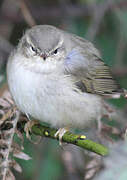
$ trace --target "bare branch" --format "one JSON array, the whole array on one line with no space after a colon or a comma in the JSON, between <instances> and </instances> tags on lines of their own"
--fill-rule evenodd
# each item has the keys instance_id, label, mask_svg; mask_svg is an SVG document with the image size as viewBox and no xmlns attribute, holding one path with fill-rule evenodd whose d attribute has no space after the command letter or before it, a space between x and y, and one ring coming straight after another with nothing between
<instances>
[{"instance_id":1,"label":"bare branch","mask_svg":"<svg viewBox=\"0 0 127 180\"><path fill-rule=\"evenodd\" d=\"M86 36L89 40L93 41L99 29L101 23L103 19L105 14L110 7L113 7L111 6L115 3L114 2L113 0L107 0L101 3L96 5L96 9L95 7L94 9L92 17L93 16L92 20L93 19L91 24L86 35Z\"/></svg>"},{"instance_id":2,"label":"bare branch","mask_svg":"<svg viewBox=\"0 0 127 180\"><path fill-rule=\"evenodd\" d=\"M56 5L50 6L43 6L33 5L31 2L29 9L31 13L32 11L32 17L35 17L33 18L38 19L38 21L42 23L43 22L46 20L52 20L57 21L59 19L63 18L63 12L61 12L61 8L60 7ZM87 4L82 5L78 5L70 4L66 7L66 11L69 17L72 18L78 17L91 16L97 7L96 4L90 5L85 5ZM14 11L10 13L9 10L7 11L2 12L1 17L11 21L17 23L24 21L23 17L19 13L17 17L17 13ZM119 7L122 8L127 8L127 4L124 0L124 2L115 2L107 8L112 9Z\"/></svg>"},{"instance_id":3,"label":"bare branch","mask_svg":"<svg viewBox=\"0 0 127 180\"><path fill-rule=\"evenodd\" d=\"M36 25L35 21L32 16L29 10L24 1L25 0L21 0L19 1L20 5L20 8L24 18L28 25L31 27L35 25Z\"/></svg>"}]
</instances>

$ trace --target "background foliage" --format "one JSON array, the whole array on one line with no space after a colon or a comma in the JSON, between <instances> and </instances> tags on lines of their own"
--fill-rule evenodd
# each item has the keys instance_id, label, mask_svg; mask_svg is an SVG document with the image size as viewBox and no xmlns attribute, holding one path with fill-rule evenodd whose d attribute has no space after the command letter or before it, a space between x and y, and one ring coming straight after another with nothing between
<instances>
[{"instance_id":1,"label":"background foliage","mask_svg":"<svg viewBox=\"0 0 127 180\"><path fill-rule=\"evenodd\" d=\"M123 88L127 88L127 59L126 61L127 53L126 49L127 47L127 0L52 0L30 0L1 0L0 3L0 77L1 87L0 96L6 88L7 90L6 77L6 64L9 53L18 42L26 28L28 28L36 24L51 24L80 36L88 39L93 42L100 51L103 59L108 65L112 67L112 71ZM25 149L24 151L32 157L32 159L28 161L21 160L17 160L23 168L22 174L14 173L18 180L62 180L66 178L68 180L91 179L97 172L99 173L102 166L102 162L100 157L84 151L79 148L70 145L66 146L62 149L55 140L43 139L40 144L34 145L25 139L24 145ZM110 121L103 119L104 127L103 131L105 135L102 133L103 138L100 139L105 144L111 146L111 142L118 143L118 139L122 139L122 135L127 124L121 117L119 123L114 120ZM109 101L125 113L127 113L127 101L123 98L116 100L111 100ZM94 140L98 140L96 133L96 126L86 130L86 135ZM120 158L119 165L123 166L127 166ZM127 174L125 171L126 175L121 176L119 180L125 180ZM109 138L104 138L108 134L112 135ZM113 173L109 179L114 180ZM114 164L112 163L110 170L113 168ZM118 155L112 158L117 158L119 154ZM113 159L113 160L115 164L115 159ZM111 172L107 171L105 172L109 173ZM102 178L101 173L100 177Z\"/></svg>"}]
</instances>

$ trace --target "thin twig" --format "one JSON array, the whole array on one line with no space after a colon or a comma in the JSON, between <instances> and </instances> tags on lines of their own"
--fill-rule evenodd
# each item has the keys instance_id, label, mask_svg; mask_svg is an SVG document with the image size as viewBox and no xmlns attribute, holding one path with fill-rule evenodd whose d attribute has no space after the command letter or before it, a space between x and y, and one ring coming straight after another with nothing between
<instances>
[{"instance_id":1,"label":"thin twig","mask_svg":"<svg viewBox=\"0 0 127 180\"><path fill-rule=\"evenodd\" d=\"M118 32L118 40L116 53L115 64L115 68L119 68L119 66L124 66L124 62L123 61L124 57L124 53L126 49L126 38L124 33L123 32L124 30L122 29L126 28L124 26L123 20L121 15L122 11L118 8L117 7L114 11L114 14L117 19L119 24L118 25L116 28L119 30L117 30Z\"/></svg>"},{"instance_id":2,"label":"thin twig","mask_svg":"<svg viewBox=\"0 0 127 180\"><path fill-rule=\"evenodd\" d=\"M21 11L23 15L25 20L30 27L34 26L35 24L36 26L36 23L29 10L28 7L27 7L25 2L23 1L25 0L20 0L19 3L20 1L20 5Z\"/></svg>"},{"instance_id":3,"label":"thin twig","mask_svg":"<svg viewBox=\"0 0 127 180\"><path fill-rule=\"evenodd\" d=\"M71 132L68 131L63 135L62 140L62 141L68 143L73 144L77 146L82 147L82 148L96 153L97 154L101 155L102 156L108 155L108 149L104 146L100 144L94 142L88 139L87 139L85 135L80 135L71 133ZM44 126L40 124L36 124L32 126L31 131L33 134L38 135L44 137L46 137L59 140L59 137L56 137L55 135L58 130L58 129L51 128ZM18 126L22 128L24 127L24 122L21 122Z\"/></svg>"},{"instance_id":4,"label":"thin twig","mask_svg":"<svg viewBox=\"0 0 127 180\"><path fill-rule=\"evenodd\" d=\"M18 111L14 112L16 113L16 118L14 120L13 124L13 128L11 130L11 134L8 141L8 149L7 149L5 158L4 163L5 168L4 168L3 172L3 176L2 180L6 180L7 179L7 175L9 164L9 155L11 151L13 139L14 138L15 130L17 125L18 119L19 121L20 112Z\"/></svg>"},{"instance_id":5,"label":"thin twig","mask_svg":"<svg viewBox=\"0 0 127 180\"><path fill-rule=\"evenodd\" d=\"M48 6L45 5L41 6L36 5L35 7L33 3L31 3L30 11L32 12L32 17L35 17L33 18L38 19L38 21L42 23L43 22L46 20L52 20L57 21L59 19L63 18L63 13L61 11L60 7L58 5ZM81 5L73 4L69 4L67 8L69 18L83 17L87 17L92 15L94 10L96 7L94 3L93 6L87 5L84 2L84 6L83 4ZM11 12L8 10L3 12L1 17L4 18L5 18L6 22L8 20L13 22L14 23L18 23L23 21L24 20L22 16L19 13L18 17L17 14L15 12ZM118 7L123 8L127 8L127 2L121 3L123 2L118 2L114 1L116 2L111 6L110 5L109 9L114 9Z\"/></svg>"},{"instance_id":6,"label":"thin twig","mask_svg":"<svg viewBox=\"0 0 127 180\"><path fill-rule=\"evenodd\" d=\"M112 0L107 0L102 3L98 4L97 4L95 8L94 9L93 13L92 22L90 26L86 35L86 36L89 40L93 41L98 31L99 31L100 25L103 19L105 14L109 8L113 5L114 1Z\"/></svg>"}]
</instances>

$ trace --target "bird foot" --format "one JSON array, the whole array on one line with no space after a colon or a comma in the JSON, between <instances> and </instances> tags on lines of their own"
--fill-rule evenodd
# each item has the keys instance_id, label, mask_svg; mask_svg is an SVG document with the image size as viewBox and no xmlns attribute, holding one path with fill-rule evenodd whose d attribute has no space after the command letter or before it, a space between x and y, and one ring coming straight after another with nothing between
<instances>
[{"instance_id":1,"label":"bird foot","mask_svg":"<svg viewBox=\"0 0 127 180\"><path fill-rule=\"evenodd\" d=\"M59 145L62 146L62 138L64 134L68 131L68 128L62 128L58 129L59 130L55 133L54 137L55 136L56 138L59 137Z\"/></svg>"},{"instance_id":2,"label":"bird foot","mask_svg":"<svg viewBox=\"0 0 127 180\"><path fill-rule=\"evenodd\" d=\"M32 125L33 127L34 125L39 123L38 122L37 120L30 120L25 124L24 131L26 132L26 136L30 141L31 139L30 134L32 129Z\"/></svg>"}]
</instances>

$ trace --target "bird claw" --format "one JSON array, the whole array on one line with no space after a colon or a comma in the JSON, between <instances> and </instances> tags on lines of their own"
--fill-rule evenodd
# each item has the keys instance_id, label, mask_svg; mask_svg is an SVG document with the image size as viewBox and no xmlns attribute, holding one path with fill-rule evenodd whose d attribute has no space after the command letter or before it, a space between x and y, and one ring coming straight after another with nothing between
<instances>
[{"instance_id":1,"label":"bird claw","mask_svg":"<svg viewBox=\"0 0 127 180\"><path fill-rule=\"evenodd\" d=\"M28 121L25 125L24 130L26 132L26 136L30 141L31 139L30 134L32 130L32 126L35 126L33 125L38 124L38 121L34 120L32 120Z\"/></svg>"},{"instance_id":2,"label":"bird claw","mask_svg":"<svg viewBox=\"0 0 127 180\"><path fill-rule=\"evenodd\" d=\"M68 131L68 128L62 128L58 129L58 130L55 134L54 136L57 138L58 135L59 138L59 145L62 146L62 138L64 134Z\"/></svg>"}]
</instances>

